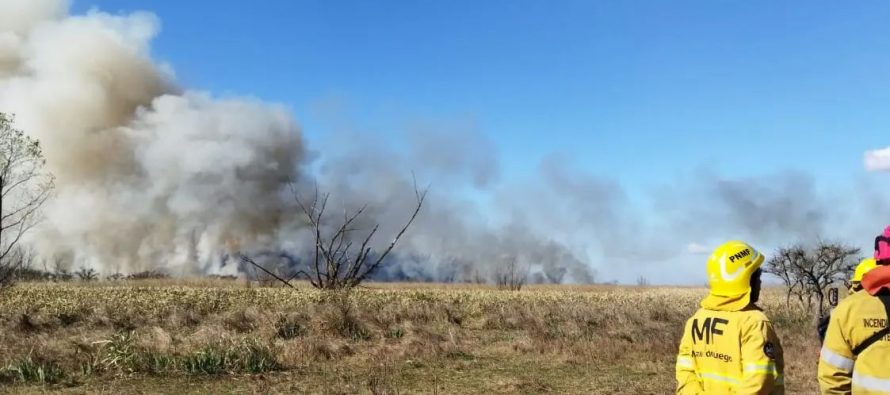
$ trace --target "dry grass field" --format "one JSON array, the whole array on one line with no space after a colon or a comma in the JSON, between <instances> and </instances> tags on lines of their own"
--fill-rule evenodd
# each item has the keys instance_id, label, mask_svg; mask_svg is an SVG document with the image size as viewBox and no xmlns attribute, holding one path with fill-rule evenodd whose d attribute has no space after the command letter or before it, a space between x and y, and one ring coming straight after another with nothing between
<instances>
[{"instance_id":1,"label":"dry grass field","mask_svg":"<svg viewBox=\"0 0 890 395\"><path fill-rule=\"evenodd\" d=\"M664 394L673 392L675 352L685 320L707 290L697 288L618 287L602 286L527 287L520 291L505 291L478 286L400 285L372 284L347 294L307 289L261 288L234 281L185 281L163 280L109 283L22 284L0 294L0 391L11 393L166 393L477 394L481 393L508 394ZM787 393L814 393L818 346L812 321L800 308L786 307L778 290L766 290L761 305L772 319L785 347Z\"/></svg>"}]
</instances>

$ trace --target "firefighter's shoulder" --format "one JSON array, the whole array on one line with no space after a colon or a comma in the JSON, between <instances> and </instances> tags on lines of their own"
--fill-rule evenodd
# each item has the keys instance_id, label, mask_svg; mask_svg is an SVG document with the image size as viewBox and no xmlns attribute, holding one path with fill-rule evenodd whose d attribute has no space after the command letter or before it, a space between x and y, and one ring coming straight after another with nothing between
<instances>
[{"instance_id":1,"label":"firefighter's shoulder","mask_svg":"<svg viewBox=\"0 0 890 395\"><path fill-rule=\"evenodd\" d=\"M883 313L884 309L883 305L879 298L873 296L864 291L858 291L841 300L832 312L832 316L842 317L846 317L852 314L857 315L863 311L879 313Z\"/></svg>"},{"instance_id":2,"label":"firefighter's shoulder","mask_svg":"<svg viewBox=\"0 0 890 395\"><path fill-rule=\"evenodd\" d=\"M703 308L698 308L686 321L685 326L685 330L688 332L694 324L695 322L700 321L706 319L710 319L711 317L718 316L721 312L711 310Z\"/></svg>"},{"instance_id":3,"label":"firefighter's shoulder","mask_svg":"<svg viewBox=\"0 0 890 395\"><path fill-rule=\"evenodd\" d=\"M689 317L686 321L686 325L687 329L696 318L702 316L703 312L707 312L708 311L702 308L699 308L691 315Z\"/></svg>"},{"instance_id":4,"label":"firefighter's shoulder","mask_svg":"<svg viewBox=\"0 0 890 395\"><path fill-rule=\"evenodd\" d=\"M756 306L751 306L741 311L742 322L746 324L750 324L754 325L764 323L769 323L770 321L769 317L763 312L763 310Z\"/></svg>"},{"instance_id":5,"label":"firefighter's shoulder","mask_svg":"<svg viewBox=\"0 0 890 395\"><path fill-rule=\"evenodd\" d=\"M691 315L687 321L691 321L693 319L697 317L704 316L712 315L717 312L715 311L700 307Z\"/></svg>"}]
</instances>

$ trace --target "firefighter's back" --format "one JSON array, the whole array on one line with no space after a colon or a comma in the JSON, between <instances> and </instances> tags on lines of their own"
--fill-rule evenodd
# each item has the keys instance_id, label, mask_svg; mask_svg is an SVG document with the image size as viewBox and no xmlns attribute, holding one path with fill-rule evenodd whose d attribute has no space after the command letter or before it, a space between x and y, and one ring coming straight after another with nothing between
<instances>
[{"instance_id":1,"label":"firefighter's back","mask_svg":"<svg viewBox=\"0 0 890 395\"><path fill-rule=\"evenodd\" d=\"M759 308L754 307L740 311L718 311L701 308L687 322L682 342L684 346L689 347L692 367L705 394L717 394L752 393L782 393L781 379L782 363L782 352L780 344L768 328L769 322L765 314ZM771 376L771 384L764 386L764 380L757 380L752 389L751 374L759 376ZM762 355L753 357L754 353Z\"/></svg>"},{"instance_id":2,"label":"firefighter's back","mask_svg":"<svg viewBox=\"0 0 890 395\"><path fill-rule=\"evenodd\" d=\"M746 243L734 240L722 244L716 248L709 258L706 267L709 290L708 294L700 303L701 308L686 323L679 347L675 369L678 395L723 394L782 394L784 386L782 375L783 369L781 345L767 318L756 305L760 292L763 255Z\"/></svg>"},{"instance_id":3,"label":"firefighter's back","mask_svg":"<svg viewBox=\"0 0 890 395\"><path fill-rule=\"evenodd\" d=\"M742 370L740 361L741 355L740 341L741 329L741 324L745 316L745 312L731 312L700 309L688 320L686 327L686 335L692 340L692 354L697 373L707 393L729 392L729 389L739 382Z\"/></svg>"},{"instance_id":4,"label":"firefighter's back","mask_svg":"<svg viewBox=\"0 0 890 395\"><path fill-rule=\"evenodd\" d=\"M844 299L832 313L832 318L837 320L835 324L829 326L830 336L826 336L826 340L823 346L819 375L823 390L830 388L835 389L840 387L832 382L834 378L852 372L852 393L865 395L876 394L890 394L890 335L885 336L862 350L856 356L854 349L861 345L875 333L889 325L885 307L879 298L864 292L858 292ZM833 393L831 389L825 393Z\"/></svg>"}]
</instances>

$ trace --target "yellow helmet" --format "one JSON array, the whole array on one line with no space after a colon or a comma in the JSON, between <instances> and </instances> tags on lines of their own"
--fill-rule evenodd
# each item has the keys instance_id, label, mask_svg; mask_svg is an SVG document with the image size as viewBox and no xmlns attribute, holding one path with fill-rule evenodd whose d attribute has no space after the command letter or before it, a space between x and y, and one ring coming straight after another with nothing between
<instances>
[{"instance_id":1,"label":"yellow helmet","mask_svg":"<svg viewBox=\"0 0 890 395\"><path fill-rule=\"evenodd\" d=\"M734 296L743 295L751 291L750 281L752 276L762 265L764 258L758 251L743 241L729 241L716 248L708 260L707 267L708 282L710 287L710 294L720 296Z\"/></svg>"},{"instance_id":2,"label":"yellow helmet","mask_svg":"<svg viewBox=\"0 0 890 395\"><path fill-rule=\"evenodd\" d=\"M877 266L877 261L873 258L866 258L861 261L856 267L853 275L850 282L861 282L864 275L868 272L873 269Z\"/></svg>"}]
</instances>

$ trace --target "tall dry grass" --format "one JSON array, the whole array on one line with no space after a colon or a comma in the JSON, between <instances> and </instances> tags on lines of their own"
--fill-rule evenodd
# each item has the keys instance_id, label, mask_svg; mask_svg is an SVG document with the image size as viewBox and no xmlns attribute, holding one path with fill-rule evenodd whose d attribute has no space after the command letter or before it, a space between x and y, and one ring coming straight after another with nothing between
<instances>
[{"instance_id":1,"label":"tall dry grass","mask_svg":"<svg viewBox=\"0 0 890 395\"><path fill-rule=\"evenodd\" d=\"M344 393L651 393L660 394L672 392L674 358L685 319L694 311L706 290L695 288L584 286L569 287L539 286L512 293L479 286L394 285L375 284L347 293L306 289L261 288L231 281L199 281L155 280L146 282L74 284L25 284L0 294L0 381L21 391L48 385L54 388L98 388L112 382L125 388L128 382L147 382L163 393L165 382L200 379L210 388L217 383L253 383L250 390ZM800 308L785 305L779 290L766 290L762 304L781 336L787 360L786 381L790 393L813 393L817 343L812 318ZM259 384L236 377L262 377Z\"/></svg>"}]
</instances>

